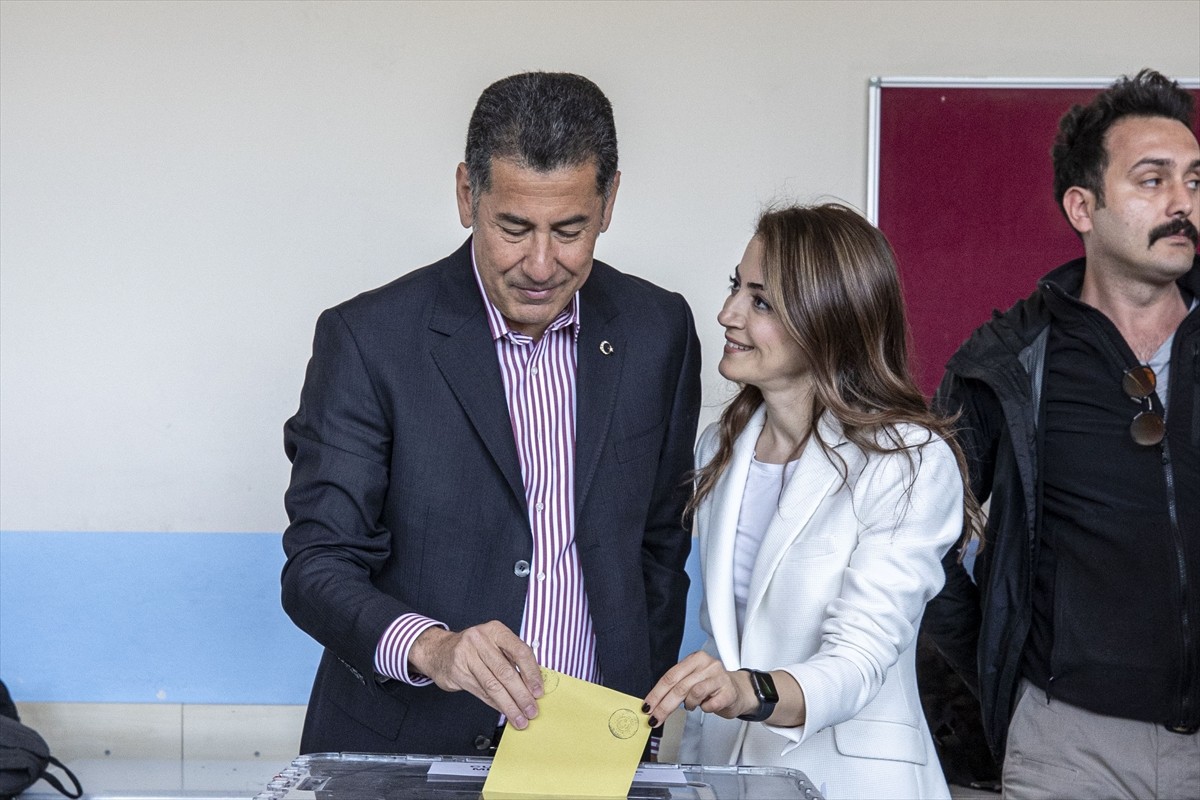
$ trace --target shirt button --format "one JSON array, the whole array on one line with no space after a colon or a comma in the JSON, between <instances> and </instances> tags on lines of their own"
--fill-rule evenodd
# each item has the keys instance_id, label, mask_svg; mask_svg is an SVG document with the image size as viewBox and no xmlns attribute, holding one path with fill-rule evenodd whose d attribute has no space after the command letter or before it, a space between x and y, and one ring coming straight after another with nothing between
<instances>
[{"instance_id":1,"label":"shirt button","mask_svg":"<svg viewBox=\"0 0 1200 800\"><path fill-rule=\"evenodd\" d=\"M539 572L537 576L537 580L539 581L543 581L547 578L544 572Z\"/></svg>"},{"instance_id":2,"label":"shirt button","mask_svg":"<svg viewBox=\"0 0 1200 800\"><path fill-rule=\"evenodd\" d=\"M539 374L539 368L535 366L531 370L531 374L535 376Z\"/></svg>"},{"instance_id":3,"label":"shirt button","mask_svg":"<svg viewBox=\"0 0 1200 800\"><path fill-rule=\"evenodd\" d=\"M535 507L538 512L540 512L544 510L544 503L542 502L538 502Z\"/></svg>"},{"instance_id":4,"label":"shirt button","mask_svg":"<svg viewBox=\"0 0 1200 800\"><path fill-rule=\"evenodd\" d=\"M530 573L530 565L528 561L524 560L518 560L514 565L513 571L515 575L522 578L527 577Z\"/></svg>"}]
</instances>

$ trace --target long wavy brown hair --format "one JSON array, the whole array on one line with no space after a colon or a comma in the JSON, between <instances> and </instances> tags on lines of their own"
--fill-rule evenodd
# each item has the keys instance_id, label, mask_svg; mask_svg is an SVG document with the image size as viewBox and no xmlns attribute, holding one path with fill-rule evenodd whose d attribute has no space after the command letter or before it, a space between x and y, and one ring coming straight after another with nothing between
<instances>
[{"instance_id":1,"label":"long wavy brown hair","mask_svg":"<svg viewBox=\"0 0 1200 800\"><path fill-rule=\"evenodd\" d=\"M813 382L810 430L791 457L795 458L811 438L843 469L843 482L848 481L844 462L816 431L818 419L827 411L839 422L847 439L863 451L881 454L903 452L913 465L909 490L919 465L913 461L917 445L906 445L897 427L906 423L923 427L949 444L958 463L964 489L963 542L983 535L979 508L968 483L965 456L953 436L953 420L933 413L911 374L906 316L893 251L884 234L849 207L835 203L770 209L760 216L754 234L762 243L764 292L789 335L799 344ZM732 458L733 444L763 401L760 390L744 384L720 416L718 448L712 460L695 473L696 490L687 510L692 513L715 486Z\"/></svg>"}]
</instances>

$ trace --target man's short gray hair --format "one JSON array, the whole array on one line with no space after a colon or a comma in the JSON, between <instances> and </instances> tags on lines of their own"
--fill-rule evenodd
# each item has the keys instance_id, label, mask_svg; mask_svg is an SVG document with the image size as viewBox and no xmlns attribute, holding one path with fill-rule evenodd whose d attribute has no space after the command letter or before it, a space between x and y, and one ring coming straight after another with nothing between
<instances>
[{"instance_id":1,"label":"man's short gray hair","mask_svg":"<svg viewBox=\"0 0 1200 800\"><path fill-rule=\"evenodd\" d=\"M495 158L510 159L522 166L542 172L595 163L597 192L607 200L612 188L618 162L617 138L611 103L594 83L579 75L568 73L528 72L501 79L485 89L475 107L468 127L465 159L474 206L480 196L491 189L491 162Z\"/></svg>"}]
</instances>

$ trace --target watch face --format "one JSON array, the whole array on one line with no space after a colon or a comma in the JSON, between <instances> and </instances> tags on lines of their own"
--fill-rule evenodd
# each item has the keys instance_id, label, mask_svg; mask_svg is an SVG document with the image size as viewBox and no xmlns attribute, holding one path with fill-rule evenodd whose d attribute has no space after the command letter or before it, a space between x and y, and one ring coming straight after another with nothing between
<instances>
[{"instance_id":1,"label":"watch face","mask_svg":"<svg viewBox=\"0 0 1200 800\"><path fill-rule=\"evenodd\" d=\"M752 671L751 675L755 688L756 693L762 702L769 703L778 703L778 694L772 678L767 672Z\"/></svg>"}]
</instances>

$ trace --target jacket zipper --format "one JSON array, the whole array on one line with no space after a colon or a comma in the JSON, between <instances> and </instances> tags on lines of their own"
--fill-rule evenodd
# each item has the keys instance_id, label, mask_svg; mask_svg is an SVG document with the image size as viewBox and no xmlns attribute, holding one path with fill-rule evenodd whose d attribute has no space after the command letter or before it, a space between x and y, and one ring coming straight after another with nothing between
<instances>
[{"instance_id":1,"label":"jacket zipper","mask_svg":"<svg viewBox=\"0 0 1200 800\"><path fill-rule=\"evenodd\" d=\"M1193 402L1192 423L1191 427L1192 435L1191 442L1193 448L1200 447L1200 391L1193 390ZM1197 338L1192 344L1192 376L1200 375L1200 338Z\"/></svg>"},{"instance_id":2,"label":"jacket zipper","mask_svg":"<svg viewBox=\"0 0 1200 800\"><path fill-rule=\"evenodd\" d=\"M1176 552L1180 592L1182 633L1181 640L1180 712L1177 724L1183 726L1188 724L1190 712L1190 695L1192 678L1190 662L1191 642L1191 625L1188 607L1188 579L1184 545L1179 523L1174 481L1173 465L1171 461L1168 441L1165 437L1162 443L1162 460L1167 493L1168 510L1174 547Z\"/></svg>"}]
</instances>

